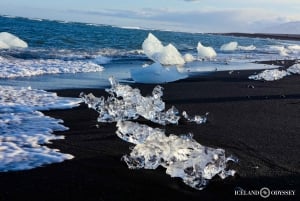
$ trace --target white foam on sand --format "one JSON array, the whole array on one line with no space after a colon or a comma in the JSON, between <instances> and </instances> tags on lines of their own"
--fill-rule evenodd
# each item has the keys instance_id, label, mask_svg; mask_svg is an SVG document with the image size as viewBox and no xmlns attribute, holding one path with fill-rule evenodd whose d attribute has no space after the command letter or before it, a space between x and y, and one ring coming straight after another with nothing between
<instances>
[{"instance_id":1,"label":"white foam on sand","mask_svg":"<svg viewBox=\"0 0 300 201\"><path fill-rule=\"evenodd\" d=\"M1 32L0 35L0 49L18 48L27 48L28 46L28 44L27 43L16 36L10 33L6 32Z\"/></svg>"},{"instance_id":2,"label":"white foam on sand","mask_svg":"<svg viewBox=\"0 0 300 201\"><path fill-rule=\"evenodd\" d=\"M145 39L142 45L142 48L144 52L150 59L163 65L183 65L185 62L182 56L179 52L172 44L168 44L167 46L163 46L162 44L153 34L149 33L148 37Z\"/></svg>"},{"instance_id":3,"label":"white foam on sand","mask_svg":"<svg viewBox=\"0 0 300 201\"><path fill-rule=\"evenodd\" d=\"M59 97L54 93L47 92L42 90L37 90L29 88L25 88L5 86L0 86L0 126L1 130L0 141L0 172L23 170L30 169L52 163L61 162L68 159L73 159L72 155L60 153L58 149L50 149L43 144L49 144L51 140L62 139L65 137L59 136L53 134L54 131L63 131L69 129L62 125L63 121L46 116L37 110L64 109L75 107L82 101L77 98L65 98Z\"/></svg>"},{"instance_id":4,"label":"white foam on sand","mask_svg":"<svg viewBox=\"0 0 300 201\"><path fill-rule=\"evenodd\" d=\"M201 42L198 42L197 49L198 53L198 57L201 59L212 59L216 57L217 55L217 54L213 48L211 47L207 47L202 45Z\"/></svg>"},{"instance_id":5,"label":"white foam on sand","mask_svg":"<svg viewBox=\"0 0 300 201\"><path fill-rule=\"evenodd\" d=\"M28 60L12 58L5 58L0 56L0 78L7 78L24 77L40 75L47 74L72 73L91 72L98 72L103 71L103 67L91 61L86 62L82 61L66 61L58 59L36 59ZM105 62L102 57L94 61L99 63Z\"/></svg>"}]
</instances>

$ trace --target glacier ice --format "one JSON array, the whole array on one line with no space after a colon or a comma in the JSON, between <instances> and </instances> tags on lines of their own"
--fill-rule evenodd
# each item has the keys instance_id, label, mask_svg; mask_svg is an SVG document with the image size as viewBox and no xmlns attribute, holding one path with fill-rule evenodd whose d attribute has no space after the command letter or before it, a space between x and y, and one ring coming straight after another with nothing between
<instances>
[{"instance_id":1,"label":"glacier ice","mask_svg":"<svg viewBox=\"0 0 300 201\"><path fill-rule=\"evenodd\" d=\"M91 94L87 94L81 93L80 95L84 102L91 108L95 109L99 113L98 122L116 122L120 120L124 120L135 119L141 116L156 123L164 125L171 123L173 124L177 124L180 117L177 110L173 107L166 111L165 110L165 104L161 98L163 94L161 86L157 86L153 89L152 96L145 97L141 95L139 89L130 87L129 85L124 85L120 84L112 77L110 77L109 80L111 84L111 88L106 90L110 95L106 100L104 97L97 98Z\"/></svg>"},{"instance_id":2,"label":"glacier ice","mask_svg":"<svg viewBox=\"0 0 300 201\"><path fill-rule=\"evenodd\" d=\"M179 52L172 44L168 44L167 46L163 46L162 44L153 34L149 33L147 38L143 41L142 48L144 52L150 59L163 65L183 65L185 62L182 56Z\"/></svg>"},{"instance_id":3,"label":"glacier ice","mask_svg":"<svg viewBox=\"0 0 300 201\"><path fill-rule=\"evenodd\" d=\"M274 70L266 70L256 75L253 75L249 76L249 79L258 80L273 81L281 79L286 76L290 74L284 70L272 69Z\"/></svg>"},{"instance_id":4,"label":"glacier ice","mask_svg":"<svg viewBox=\"0 0 300 201\"><path fill-rule=\"evenodd\" d=\"M82 101L77 98L65 98L59 97L54 93L29 88L5 86L0 86L0 126L1 130L0 141L0 172L12 171L30 169L47 164L61 162L68 159L73 159L72 155L59 152L59 150L46 147L45 144L51 143L51 140L63 139L63 136L58 136L53 134L53 131L63 131L69 129L62 125L63 121L46 116L37 110L62 109L75 107Z\"/></svg>"},{"instance_id":5,"label":"glacier ice","mask_svg":"<svg viewBox=\"0 0 300 201\"><path fill-rule=\"evenodd\" d=\"M237 43L239 42L232 41L234 42L230 42L222 45L220 48L221 51L233 51L238 50L249 51L254 50L257 48L253 45L245 46L241 46Z\"/></svg>"},{"instance_id":6,"label":"glacier ice","mask_svg":"<svg viewBox=\"0 0 300 201\"><path fill-rule=\"evenodd\" d=\"M110 79L111 88L105 90L111 95L106 99L103 97L98 98L91 94L87 95L83 93L80 95L85 103L99 113L98 122L117 122L117 128L116 135L123 140L136 145L129 154L122 157L130 169L138 169L142 168L149 169L155 169L160 166L166 167L166 173L173 177L179 177L183 179L183 182L192 187L199 190L203 189L214 176L218 175L223 179L230 175L234 175L235 171L231 170L227 170L227 162L232 158L226 158L224 150L202 146L193 139L192 134L177 136L172 134L167 136L164 130L159 128L153 128L149 126L130 121L129 120L135 119L141 116L155 123L165 125L169 123L174 124L178 124L180 117L179 111L173 106L165 112L165 104L162 100L163 92L161 86L156 86L152 92L152 96L145 97L141 95L139 89L135 89L127 85L119 84L112 76ZM185 111L181 114L187 121L202 124L206 122L208 113L202 116L198 115L191 117Z\"/></svg>"},{"instance_id":7,"label":"glacier ice","mask_svg":"<svg viewBox=\"0 0 300 201\"><path fill-rule=\"evenodd\" d=\"M238 43L236 42L228 42L230 43L223 44L220 49L220 50L225 51L233 51L237 49L238 47Z\"/></svg>"},{"instance_id":8,"label":"glacier ice","mask_svg":"<svg viewBox=\"0 0 300 201\"><path fill-rule=\"evenodd\" d=\"M299 74L300 76L300 64L298 63L299 64L295 64L288 68L287 71L288 73L295 74Z\"/></svg>"},{"instance_id":9,"label":"glacier ice","mask_svg":"<svg viewBox=\"0 0 300 201\"><path fill-rule=\"evenodd\" d=\"M168 136L160 129L154 129L148 126L125 121L127 122L118 123L118 129L117 133L122 133L122 136L126 136L125 140L130 142L136 144L130 154L126 155L122 158L127 164L130 169L138 169L142 168L149 169L155 169L159 166L166 167L166 173L173 177L179 177L183 179L183 182L192 187L199 190L203 189L214 176L218 175L223 179L230 175L234 175L235 171L231 170L227 170L227 162L232 159L225 157L225 151L222 149L217 149L203 146L194 140L191 134L177 136L172 134Z\"/></svg>"},{"instance_id":10,"label":"glacier ice","mask_svg":"<svg viewBox=\"0 0 300 201\"><path fill-rule=\"evenodd\" d=\"M186 53L183 57L185 61L185 62L189 63L187 62L191 62L195 61L195 59L193 55L188 53Z\"/></svg>"},{"instance_id":11,"label":"glacier ice","mask_svg":"<svg viewBox=\"0 0 300 201\"><path fill-rule=\"evenodd\" d=\"M187 78L189 76L185 73L183 73L179 72L177 67L175 66L163 66L159 63L153 63L153 64L142 67L144 68L131 69L130 74L131 72L131 78L137 83L148 83L157 84L171 82Z\"/></svg>"},{"instance_id":12,"label":"glacier ice","mask_svg":"<svg viewBox=\"0 0 300 201\"><path fill-rule=\"evenodd\" d=\"M6 32L1 32L0 35L0 49L18 48L27 48L28 46L28 44L27 43L16 36L10 33Z\"/></svg>"},{"instance_id":13,"label":"glacier ice","mask_svg":"<svg viewBox=\"0 0 300 201\"><path fill-rule=\"evenodd\" d=\"M198 53L198 57L201 59L212 59L216 57L217 55L217 54L213 48L211 47L207 47L202 45L201 42L198 42L197 49Z\"/></svg>"},{"instance_id":14,"label":"glacier ice","mask_svg":"<svg viewBox=\"0 0 300 201\"><path fill-rule=\"evenodd\" d=\"M272 81L278 80L283 78L292 74L300 74L300 64L295 64L293 65L286 69L288 70L280 70L276 69L270 70L266 70L256 75L253 75L249 76L249 79L259 80Z\"/></svg>"}]
</instances>

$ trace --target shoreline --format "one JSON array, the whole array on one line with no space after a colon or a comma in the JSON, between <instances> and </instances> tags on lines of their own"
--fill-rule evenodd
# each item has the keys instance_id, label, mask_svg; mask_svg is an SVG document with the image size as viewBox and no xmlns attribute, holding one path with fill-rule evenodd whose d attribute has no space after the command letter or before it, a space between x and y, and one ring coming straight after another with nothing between
<instances>
[{"instance_id":1,"label":"shoreline","mask_svg":"<svg viewBox=\"0 0 300 201\"><path fill-rule=\"evenodd\" d=\"M234 32L230 33L212 33L210 34L217 35L232 36L241 37L258 38L267 38L274 39L285 40L289 40L300 41L300 34L278 34L260 33L243 33Z\"/></svg>"},{"instance_id":2,"label":"shoreline","mask_svg":"<svg viewBox=\"0 0 300 201\"><path fill-rule=\"evenodd\" d=\"M115 135L116 128L115 123L105 124L96 122L98 114L85 105L69 110L55 110L43 112L47 115L64 120L64 125L71 129L57 134L65 136L66 140L55 140L49 147L60 149L64 153L75 155L74 159L61 163L53 164L27 171L0 173L1 200L60 200L187 200L251 200L262 199L258 196L235 196L235 189L258 190L264 187L276 190L285 189L299 191L300 179L299 161L298 157L300 140L299 138L300 84L299 76L290 76L278 81L272 82L253 81L248 79L248 72L236 72L230 74L223 72L218 73L211 77L197 78L173 83L163 84L164 90L163 99L166 103L166 109L173 105L181 111L185 110L190 115L209 113L208 123L200 125L180 122L178 126L170 125L165 127L166 133L179 135L189 132L194 133L194 139L202 145L225 149L227 156L233 155L239 159L239 163L232 164L230 168L237 171L237 175L226 179L214 178L203 191L198 191L186 186L179 178L172 178L166 174L164 168L159 168L155 170L129 170L124 162L120 161L122 156L130 152L129 148L131 144L123 141ZM59 96L66 96L77 97L81 91L88 93L92 92L96 96L107 95L105 91L100 89L69 89L65 90L55 90ZM139 88L144 96L150 93L155 85L135 84L133 86ZM280 197L272 196L273 199L297 200L298 196ZM142 123L146 122L142 119L138 119Z\"/></svg>"}]
</instances>

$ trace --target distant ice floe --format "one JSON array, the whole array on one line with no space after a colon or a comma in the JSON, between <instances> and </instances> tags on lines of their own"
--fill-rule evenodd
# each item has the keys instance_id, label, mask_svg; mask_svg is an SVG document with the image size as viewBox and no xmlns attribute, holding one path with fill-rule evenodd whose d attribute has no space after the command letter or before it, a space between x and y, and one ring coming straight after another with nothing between
<instances>
[{"instance_id":1,"label":"distant ice floe","mask_svg":"<svg viewBox=\"0 0 300 201\"><path fill-rule=\"evenodd\" d=\"M91 72L99 72L103 71L103 67L91 61L87 62L81 61L66 61L58 59L33 59L29 60L12 58L5 58L0 56L0 78L9 78L24 77L40 75L47 74L72 73ZM96 62L105 62L103 58L96 58Z\"/></svg>"},{"instance_id":2,"label":"distant ice floe","mask_svg":"<svg viewBox=\"0 0 300 201\"><path fill-rule=\"evenodd\" d=\"M247 46L241 46L237 43L239 42L237 42L233 41L235 42L230 42L222 45L220 48L221 51L233 51L238 50L251 51L256 49L257 48L253 45Z\"/></svg>"},{"instance_id":3,"label":"distant ice floe","mask_svg":"<svg viewBox=\"0 0 300 201\"><path fill-rule=\"evenodd\" d=\"M0 172L23 170L30 169L48 164L61 162L65 160L72 159L72 155L60 153L59 150L46 147L44 144L49 144L52 140L63 139L63 136L58 136L53 134L54 131L63 131L69 129L62 125L63 121L46 116L37 110L64 109L75 107L82 101L77 98L66 98L58 97L55 93L51 93L41 90L36 90L29 88L25 88L5 86L0 86L0 126L1 130L0 141Z\"/></svg>"},{"instance_id":4,"label":"distant ice floe","mask_svg":"<svg viewBox=\"0 0 300 201\"><path fill-rule=\"evenodd\" d=\"M163 65L183 65L185 62L182 56L178 51L172 44L168 44L167 46L163 46L162 44L153 34L149 33L148 37L145 39L142 45L142 48L144 52L150 59Z\"/></svg>"},{"instance_id":5,"label":"distant ice floe","mask_svg":"<svg viewBox=\"0 0 300 201\"><path fill-rule=\"evenodd\" d=\"M270 70L266 70L256 75L253 75L249 76L249 79L258 80L273 81L278 80L290 75L295 74L300 74L300 64L294 64L294 65L290 67L286 70L280 70L276 69Z\"/></svg>"},{"instance_id":6,"label":"distant ice floe","mask_svg":"<svg viewBox=\"0 0 300 201\"><path fill-rule=\"evenodd\" d=\"M138 169L142 168L149 169L155 169L159 166L166 167L166 173L174 177L178 177L182 178L184 183L198 190L203 189L214 176L219 175L222 179L235 174L235 170L227 170L227 162L233 158L226 158L224 149L217 149L203 146L195 141L191 134L177 136L172 134L167 137L164 130L133 122L127 120L136 119L141 116L153 122L164 125L168 123L177 124L180 117L179 112L173 105L169 110L165 111L165 104L161 98L163 94L161 86L157 86L153 89L152 96L144 97L141 95L139 89L134 89L127 85L122 85L112 78L110 78L112 88L105 90L111 95L106 99L103 97L98 98L90 94L81 93L82 100L91 108L95 109L99 113L98 122L117 122L117 129L116 134L122 139L136 145L132 150L130 154L122 157L130 169ZM187 121L199 124L205 123L208 115L191 117L184 111L183 116Z\"/></svg>"},{"instance_id":7,"label":"distant ice floe","mask_svg":"<svg viewBox=\"0 0 300 201\"><path fill-rule=\"evenodd\" d=\"M197 49L198 53L198 57L201 59L212 59L216 57L217 55L217 54L213 48L211 47L207 47L202 45L201 42L198 42Z\"/></svg>"},{"instance_id":8,"label":"distant ice floe","mask_svg":"<svg viewBox=\"0 0 300 201\"><path fill-rule=\"evenodd\" d=\"M0 32L0 49L18 48L27 48L28 46L28 44L27 43L16 36L10 33L6 32Z\"/></svg>"}]
</instances>

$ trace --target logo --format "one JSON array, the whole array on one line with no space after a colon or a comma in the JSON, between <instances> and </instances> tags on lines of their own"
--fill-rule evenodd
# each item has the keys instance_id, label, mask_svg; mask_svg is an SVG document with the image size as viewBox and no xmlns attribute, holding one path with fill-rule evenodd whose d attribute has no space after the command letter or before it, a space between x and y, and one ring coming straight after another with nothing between
<instances>
[{"instance_id":1,"label":"logo","mask_svg":"<svg viewBox=\"0 0 300 201\"><path fill-rule=\"evenodd\" d=\"M243 189L239 187L237 188L236 188L234 192L235 196L259 196L263 198L268 198L271 196L295 196L296 194L296 190L274 190L267 187L264 187L260 189L248 190Z\"/></svg>"}]
</instances>

